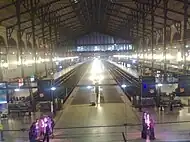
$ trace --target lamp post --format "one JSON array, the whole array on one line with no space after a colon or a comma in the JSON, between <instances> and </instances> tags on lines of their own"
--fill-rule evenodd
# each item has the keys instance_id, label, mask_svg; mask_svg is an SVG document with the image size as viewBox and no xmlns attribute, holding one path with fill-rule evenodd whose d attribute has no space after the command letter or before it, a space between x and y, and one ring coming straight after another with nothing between
<instances>
[{"instance_id":1,"label":"lamp post","mask_svg":"<svg viewBox=\"0 0 190 142\"><path fill-rule=\"evenodd\" d=\"M125 107L124 108L124 112L126 115L126 120L124 128L125 128L125 134L123 134L124 141L127 141L127 134L128 130L127 123L127 103L126 99L127 99L125 96L124 101ZM124 94L126 94L126 89L127 85L126 84L122 84L121 87L123 90Z\"/></svg>"},{"instance_id":2,"label":"lamp post","mask_svg":"<svg viewBox=\"0 0 190 142\"><path fill-rule=\"evenodd\" d=\"M54 92L56 89L56 88L52 86L51 89L51 111L53 115L56 115L55 107L54 96Z\"/></svg>"}]
</instances>

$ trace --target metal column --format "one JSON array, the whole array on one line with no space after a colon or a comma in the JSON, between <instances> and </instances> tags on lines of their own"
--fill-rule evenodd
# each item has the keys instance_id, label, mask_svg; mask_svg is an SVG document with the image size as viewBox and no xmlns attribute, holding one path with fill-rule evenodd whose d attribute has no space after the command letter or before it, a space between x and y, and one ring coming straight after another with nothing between
<instances>
[{"instance_id":1,"label":"metal column","mask_svg":"<svg viewBox=\"0 0 190 142\"><path fill-rule=\"evenodd\" d=\"M142 14L143 22L143 61L142 68L143 66L142 72L142 76L144 74L144 70L145 58L145 6L143 3L143 16Z\"/></svg>"},{"instance_id":2,"label":"metal column","mask_svg":"<svg viewBox=\"0 0 190 142\"><path fill-rule=\"evenodd\" d=\"M139 52L140 54L139 50L140 52L139 44L140 46L139 40L140 42L139 37L139 12L137 12L137 17L136 18L137 22L136 20L137 24L136 22L137 34L138 39L137 37L138 40L136 41L138 42L137 47L137 62L138 60L137 68L137 72L139 72L139 62L140 64L139 57Z\"/></svg>"},{"instance_id":3,"label":"metal column","mask_svg":"<svg viewBox=\"0 0 190 142\"><path fill-rule=\"evenodd\" d=\"M33 56L35 61L34 65L35 69L35 75L39 74L38 73L37 65L36 60L37 62L36 48L37 48L36 45L35 28L35 7L33 1L34 0L30 0L31 5L31 9L32 13L31 11L31 17L32 31L32 36L33 50Z\"/></svg>"},{"instance_id":4,"label":"metal column","mask_svg":"<svg viewBox=\"0 0 190 142\"><path fill-rule=\"evenodd\" d=\"M57 27L57 23L56 21L54 26L55 36L55 45L56 47L55 48L59 47L58 46L58 38Z\"/></svg>"},{"instance_id":5,"label":"metal column","mask_svg":"<svg viewBox=\"0 0 190 142\"><path fill-rule=\"evenodd\" d=\"M183 68L184 70L184 74L187 74L187 68L188 70L187 65L186 59L187 47L186 49L187 40L186 42L187 38L186 40L187 34L187 29L188 15L188 0L184 0L184 21L183 36L183 43L184 41L183 54L184 64Z\"/></svg>"},{"instance_id":6,"label":"metal column","mask_svg":"<svg viewBox=\"0 0 190 142\"><path fill-rule=\"evenodd\" d=\"M154 0L152 0L151 11L151 38L152 42L151 43L151 47L152 61L152 67L151 65L152 70L150 71L152 71L152 75L154 75L154 68L153 70L154 66L154 56L153 58L154 54Z\"/></svg>"},{"instance_id":7,"label":"metal column","mask_svg":"<svg viewBox=\"0 0 190 142\"><path fill-rule=\"evenodd\" d=\"M41 23L42 33L42 42L43 46L42 44L44 51L44 60L46 57L46 52L47 48L46 50L45 39L45 34L44 25L45 19L44 15L45 17L44 13L44 9L42 7L41 11L42 19ZM45 74L46 72L45 76L49 75L48 74L47 63L46 62L44 63L45 69Z\"/></svg>"},{"instance_id":8,"label":"metal column","mask_svg":"<svg viewBox=\"0 0 190 142\"><path fill-rule=\"evenodd\" d=\"M164 38L164 49L163 54L164 52L163 56L164 54L164 81L168 80L167 79L167 65L166 60L167 62L166 57L166 51L167 53L166 48L166 35L167 21L167 17L168 9L167 11L168 4L168 0L164 0L164 32L163 30Z\"/></svg>"},{"instance_id":9,"label":"metal column","mask_svg":"<svg viewBox=\"0 0 190 142\"><path fill-rule=\"evenodd\" d=\"M51 57L52 71L53 72L54 72L54 68L53 61L54 52L52 44L52 29L51 25L52 23L51 16L49 13L49 24L50 22L49 29L49 35L50 39L49 43L50 41L49 46Z\"/></svg>"},{"instance_id":10,"label":"metal column","mask_svg":"<svg viewBox=\"0 0 190 142\"><path fill-rule=\"evenodd\" d=\"M20 47L22 38L21 29L21 13L20 15L21 12L20 7L21 9L20 5L21 7L21 0L17 0L16 3L15 7L16 6L17 23L18 27L17 33L18 45L18 49L20 54L18 55L20 55L21 65L20 64L21 70L21 76L24 80L24 75L23 60L23 49L22 48L24 47Z\"/></svg>"}]
</instances>

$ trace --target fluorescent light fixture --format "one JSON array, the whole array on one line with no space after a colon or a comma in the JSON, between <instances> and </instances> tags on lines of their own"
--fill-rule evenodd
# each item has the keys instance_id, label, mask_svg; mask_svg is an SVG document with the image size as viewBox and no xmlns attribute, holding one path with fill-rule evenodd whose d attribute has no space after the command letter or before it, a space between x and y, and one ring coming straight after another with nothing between
<instances>
[{"instance_id":1,"label":"fluorescent light fixture","mask_svg":"<svg viewBox=\"0 0 190 142\"><path fill-rule=\"evenodd\" d=\"M156 85L160 87L164 85L161 84Z\"/></svg>"},{"instance_id":2,"label":"fluorescent light fixture","mask_svg":"<svg viewBox=\"0 0 190 142\"><path fill-rule=\"evenodd\" d=\"M91 89L93 87L91 86L87 86L87 89Z\"/></svg>"},{"instance_id":3,"label":"fluorescent light fixture","mask_svg":"<svg viewBox=\"0 0 190 142\"><path fill-rule=\"evenodd\" d=\"M124 84L121 85L122 88L126 88L127 86Z\"/></svg>"},{"instance_id":4,"label":"fluorescent light fixture","mask_svg":"<svg viewBox=\"0 0 190 142\"><path fill-rule=\"evenodd\" d=\"M57 89L55 87L51 87L52 92L53 91Z\"/></svg>"},{"instance_id":5,"label":"fluorescent light fixture","mask_svg":"<svg viewBox=\"0 0 190 142\"><path fill-rule=\"evenodd\" d=\"M17 92L21 90L18 88L14 90Z\"/></svg>"}]
</instances>

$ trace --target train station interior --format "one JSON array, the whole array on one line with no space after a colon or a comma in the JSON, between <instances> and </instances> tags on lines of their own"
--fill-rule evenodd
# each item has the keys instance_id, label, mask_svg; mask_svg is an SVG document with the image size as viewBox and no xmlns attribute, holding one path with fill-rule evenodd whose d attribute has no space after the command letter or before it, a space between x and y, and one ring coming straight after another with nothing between
<instances>
[{"instance_id":1,"label":"train station interior","mask_svg":"<svg viewBox=\"0 0 190 142\"><path fill-rule=\"evenodd\" d=\"M0 141L11 142L134 142L168 142L172 141L183 142L190 141L190 18L190 0L184 0L11 0L0 0Z\"/></svg>"}]
</instances>

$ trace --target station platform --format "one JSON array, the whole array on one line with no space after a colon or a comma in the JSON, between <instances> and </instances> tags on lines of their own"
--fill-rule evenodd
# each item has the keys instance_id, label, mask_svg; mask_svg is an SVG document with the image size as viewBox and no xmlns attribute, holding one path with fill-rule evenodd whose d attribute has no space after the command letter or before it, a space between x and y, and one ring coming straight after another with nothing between
<instances>
[{"instance_id":1,"label":"station platform","mask_svg":"<svg viewBox=\"0 0 190 142\"><path fill-rule=\"evenodd\" d=\"M81 63L78 63L63 69L61 71L57 72L52 75L49 75L47 78L57 79L62 76L63 76L70 71L75 68L82 64L84 62L79 62ZM15 92L13 95L13 96L18 97L28 97L30 94L29 89L20 89L16 91ZM37 86L37 82L33 82L32 84L31 82L31 87ZM37 88L33 88L32 91L34 94L37 90Z\"/></svg>"},{"instance_id":2,"label":"station platform","mask_svg":"<svg viewBox=\"0 0 190 142\"><path fill-rule=\"evenodd\" d=\"M103 78L99 83L104 97L104 102L98 101L99 103L95 106L90 105L91 100L91 96L93 93L93 89L89 86L93 84L91 77L91 65L84 74L77 86L73 91L69 98L65 103L62 111L58 117L56 122L55 131L55 138L50 141L53 142L71 142L108 142L112 141L119 142L124 142L123 134L128 141L146 142L145 140L141 140L140 136L141 130L141 118L142 112L139 112L137 109L133 108L131 103L121 89L116 83L108 71L104 66L102 69L101 76L102 74ZM171 112L167 110L161 112L153 108L148 110L144 109L142 111L149 111L155 121L155 128L156 138L155 142L168 141L176 141L189 140L190 138L189 132L190 128L190 109L186 108L179 110L175 109L175 110ZM14 142L19 141L23 142L27 140L27 132L15 131L10 132L5 132L6 136L11 133L11 138L10 136L4 141L9 141L7 140ZM20 128L27 127L30 120L26 119L14 127ZM14 126L11 120L5 120L8 126ZM10 127L6 128L14 129ZM25 121L26 125L23 124Z\"/></svg>"},{"instance_id":3,"label":"station platform","mask_svg":"<svg viewBox=\"0 0 190 142\"><path fill-rule=\"evenodd\" d=\"M102 86L104 93L105 99L105 103L101 103L95 107L90 106L90 97L91 91L85 87L81 88L77 87L72 94L70 102L63 113L59 121L56 126L59 130L56 130L56 136L58 140L54 141L60 141L62 140L76 142L95 142L99 141L103 142L114 141L124 141L121 133L124 133L128 141L136 141L143 142L140 137L141 133L141 117L142 113L132 107L131 103L122 91L119 86L113 85L114 81L109 72L105 69L103 73L105 79L104 83L110 84L110 86ZM155 109L142 110L145 111L149 111L152 115L155 121L156 141L179 140L177 141L190 139L189 131L190 127L189 122L190 117L188 112L188 108L184 108L184 109L171 112L166 109L163 113ZM82 78L78 85L87 85L91 84L89 78L90 74L87 70L85 74ZM125 123L128 126L124 126Z\"/></svg>"},{"instance_id":4,"label":"station platform","mask_svg":"<svg viewBox=\"0 0 190 142\"><path fill-rule=\"evenodd\" d=\"M128 74L138 79L140 75L140 74L136 69L129 67L127 67L123 64L119 64L115 62L109 61L110 63L115 65L116 66L121 69ZM163 92L168 93L168 94L173 92L177 88L177 84L171 84L173 83L169 84L170 83L166 84L162 84L162 86L160 86L161 90L161 92Z\"/></svg>"}]
</instances>

